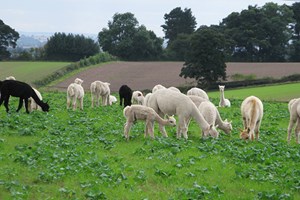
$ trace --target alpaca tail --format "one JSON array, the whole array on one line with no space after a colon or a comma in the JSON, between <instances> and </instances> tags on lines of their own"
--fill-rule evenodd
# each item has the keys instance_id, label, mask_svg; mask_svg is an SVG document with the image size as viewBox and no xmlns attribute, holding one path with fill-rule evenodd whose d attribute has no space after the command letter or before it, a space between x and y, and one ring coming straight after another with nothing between
<instances>
[{"instance_id":1,"label":"alpaca tail","mask_svg":"<svg viewBox=\"0 0 300 200\"><path fill-rule=\"evenodd\" d=\"M68 88L68 94L70 97L75 95L75 93L73 85L72 86Z\"/></svg>"}]
</instances>

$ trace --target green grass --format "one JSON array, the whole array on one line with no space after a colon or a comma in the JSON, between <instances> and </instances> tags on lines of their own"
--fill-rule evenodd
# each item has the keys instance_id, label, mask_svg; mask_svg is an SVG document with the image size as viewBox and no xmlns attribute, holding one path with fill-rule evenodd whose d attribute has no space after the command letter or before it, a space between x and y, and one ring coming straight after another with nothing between
<instances>
[{"instance_id":1,"label":"green grass","mask_svg":"<svg viewBox=\"0 0 300 200\"><path fill-rule=\"evenodd\" d=\"M281 84L269 86L251 87L242 88L236 89L226 89L226 86L225 89L225 98L232 99L243 99L251 95L257 96L263 100L274 101L284 101L286 102L293 98L299 98L300 96L300 83L291 83L287 84ZM220 92L218 91L213 91L215 92L210 92L208 93L209 97L219 99Z\"/></svg>"},{"instance_id":2,"label":"green grass","mask_svg":"<svg viewBox=\"0 0 300 200\"><path fill-rule=\"evenodd\" d=\"M108 107L90 108L90 95L86 94L84 111L76 111L66 110L66 98L64 92L43 92L43 97L51 105L49 113L35 112L27 115L23 108L20 113L13 112L17 106L17 98L11 98L11 114L6 114L3 105L0 109L0 199L155 199L300 199L300 172L299 168L300 150L293 137L290 146L286 141L286 130L289 118L287 103L277 103L264 101L265 112L262 125L260 141L250 142L239 140L239 130L242 126L242 120L240 114L241 97L232 98L232 108L218 108L223 119L232 120L233 130L231 135L225 135L222 131L219 139L201 139L200 129L193 120L190 125L187 140L175 138L176 128L167 127L169 138L163 138L155 126L155 140L143 136L144 126L143 122L136 123L132 128L130 134L130 141L126 141L123 136L123 126L125 122L122 112L122 108L118 104ZM212 99L214 104L218 104L218 99Z\"/></svg>"},{"instance_id":3,"label":"green grass","mask_svg":"<svg viewBox=\"0 0 300 200\"><path fill-rule=\"evenodd\" d=\"M59 69L69 64L70 63L64 62L0 62L0 72L1 70L0 79L2 80L6 78L8 76L13 76L17 79L24 82L31 83L37 80L39 80Z\"/></svg>"}]
</instances>

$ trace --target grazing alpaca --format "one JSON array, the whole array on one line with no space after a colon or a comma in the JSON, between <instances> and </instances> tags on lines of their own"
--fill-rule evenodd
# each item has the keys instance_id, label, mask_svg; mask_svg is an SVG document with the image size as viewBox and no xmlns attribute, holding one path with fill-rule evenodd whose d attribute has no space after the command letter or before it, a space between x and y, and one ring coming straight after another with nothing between
<instances>
[{"instance_id":1,"label":"grazing alpaca","mask_svg":"<svg viewBox=\"0 0 300 200\"><path fill-rule=\"evenodd\" d=\"M154 138L154 122L158 122L160 124L166 126L164 125L176 126L176 119L172 116L170 116L170 117L166 115L167 119L164 119L159 116L152 108L146 106L140 105L134 105L130 106L126 106L123 111L124 116L126 119L126 123L124 127L124 135L127 140L129 140L129 132L132 125L138 120L144 120L145 122L145 137L150 134L151 138Z\"/></svg>"},{"instance_id":2,"label":"grazing alpaca","mask_svg":"<svg viewBox=\"0 0 300 200\"><path fill-rule=\"evenodd\" d=\"M288 107L290 115L290 118L288 128L288 134L287 139L288 143L290 143L291 135L292 130L295 124L296 124L295 133L296 141L297 145L299 142L300 124L300 98L296 99L293 99L289 101Z\"/></svg>"},{"instance_id":3,"label":"grazing alpaca","mask_svg":"<svg viewBox=\"0 0 300 200\"><path fill-rule=\"evenodd\" d=\"M28 106L28 100L31 96L34 99L37 104L41 107L43 111L48 112L49 110L49 105L40 100L39 98L31 86L23 82L12 80L6 80L0 82L1 93L0 102L0 107L2 104L4 100L4 105L6 108L6 112L9 112L9 106L8 108L9 98L10 96L19 97L19 104L17 109L17 113L20 110L23 104L23 100L25 103L25 108L27 113L29 113Z\"/></svg>"},{"instance_id":4,"label":"grazing alpaca","mask_svg":"<svg viewBox=\"0 0 300 200\"><path fill-rule=\"evenodd\" d=\"M90 86L91 96L91 106L93 109L95 100L96 102L96 106L99 106L99 102L100 96L102 99L102 105L109 105L110 101L109 102L110 94L110 86L109 88L110 83L98 81L93 81Z\"/></svg>"},{"instance_id":5,"label":"grazing alpaca","mask_svg":"<svg viewBox=\"0 0 300 200\"><path fill-rule=\"evenodd\" d=\"M148 106L152 108L161 116L165 114L172 115L177 115L179 122L177 126L177 138L180 138L182 133L185 139L189 138L187 135L188 127L187 120L192 117L196 121L203 131L205 137L210 134L215 135L216 130L213 126L208 124L198 109L189 97L181 93L166 89L160 89L151 95L148 102ZM165 137L167 137L167 133L162 125L160 125L160 130Z\"/></svg>"},{"instance_id":6,"label":"grazing alpaca","mask_svg":"<svg viewBox=\"0 0 300 200\"><path fill-rule=\"evenodd\" d=\"M191 88L191 89L187 91L187 95L193 95L201 97L207 100L209 100L209 98L206 92L203 90L199 88L195 87Z\"/></svg>"},{"instance_id":7,"label":"grazing alpaca","mask_svg":"<svg viewBox=\"0 0 300 200\"><path fill-rule=\"evenodd\" d=\"M177 88L172 86L168 88L166 88L180 93L182 92Z\"/></svg>"},{"instance_id":8,"label":"grazing alpaca","mask_svg":"<svg viewBox=\"0 0 300 200\"><path fill-rule=\"evenodd\" d=\"M194 95L187 95L193 102L196 106L197 107L199 107L202 102L208 101L208 100L202 97Z\"/></svg>"},{"instance_id":9,"label":"grazing alpaca","mask_svg":"<svg viewBox=\"0 0 300 200\"><path fill-rule=\"evenodd\" d=\"M113 105L112 104L117 102L117 98L115 96L111 95L109 97L109 105Z\"/></svg>"},{"instance_id":10,"label":"grazing alpaca","mask_svg":"<svg viewBox=\"0 0 300 200\"><path fill-rule=\"evenodd\" d=\"M132 89L128 86L126 85L122 85L119 90L120 106L122 106L124 100L124 109L127 106L131 106L132 102L131 104L132 94Z\"/></svg>"},{"instance_id":11,"label":"grazing alpaca","mask_svg":"<svg viewBox=\"0 0 300 200\"><path fill-rule=\"evenodd\" d=\"M132 104L136 104L143 105L144 103L144 96L142 92L138 91L134 91L132 94Z\"/></svg>"},{"instance_id":12,"label":"grazing alpaca","mask_svg":"<svg viewBox=\"0 0 300 200\"><path fill-rule=\"evenodd\" d=\"M158 90L161 89L166 89L166 87L162 86L164 85L158 84L154 86L152 90L152 94L153 93Z\"/></svg>"},{"instance_id":13,"label":"grazing alpaca","mask_svg":"<svg viewBox=\"0 0 300 200\"><path fill-rule=\"evenodd\" d=\"M69 109L71 101L72 101L73 109L74 110L76 110L77 106L76 107L77 98L80 102L80 109L83 110L83 106L84 90L82 86L81 85L83 81L82 79L76 78L74 82L69 85L67 89L67 109Z\"/></svg>"},{"instance_id":14,"label":"grazing alpaca","mask_svg":"<svg viewBox=\"0 0 300 200\"><path fill-rule=\"evenodd\" d=\"M209 101L203 101L198 108L200 112L203 116L207 123L212 125L213 127L217 128L218 126L219 125L215 126L215 124L217 117L217 113L214 105ZM214 134L210 136L213 136L211 137L218 138L219 134L219 132L217 131L212 133ZM204 135L202 130L202 136Z\"/></svg>"},{"instance_id":15,"label":"grazing alpaca","mask_svg":"<svg viewBox=\"0 0 300 200\"><path fill-rule=\"evenodd\" d=\"M243 120L244 129L241 133L240 136L242 139L246 139L251 138L249 139L254 140L254 133L257 141L259 138L259 131L263 115L263 105L260 99L254 96L249 96L242 102L241 107L241 112Z\"/></svg>"},{"instance_id":16,"label":"grazing alpaca","mask_svg":"<svg viewBox=\"0 0 300 200\"><path fill-rule=\"evenodd\" d=\"M225 98L224 93L225 86L223 86L219 85L220 94L220 98L219 107L231 107L231 104L229 100Z\"/></svg>"},{"instance_id":17,"label":"grazing alpaca","mask_svg":"<svg viewBox=\"0 0 300 200\"><path fill-rule=\"evenodd\" d=\"M149 99L152 94L151 91L149 94L148 92L145 96L144 100L144 104L142 105L147 106L148 106L148 101Z\"/></svg>"}]
</instances>

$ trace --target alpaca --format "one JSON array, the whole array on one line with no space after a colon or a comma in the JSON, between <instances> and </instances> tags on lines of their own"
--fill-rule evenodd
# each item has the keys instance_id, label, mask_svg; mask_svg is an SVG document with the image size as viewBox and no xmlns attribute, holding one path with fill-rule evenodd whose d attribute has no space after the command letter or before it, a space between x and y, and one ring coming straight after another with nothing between
<instances>
[{"instance_id":1,"label":"alpaca","mask_svg":"<svg viewBox=\"0 0 300 200\"><path fill-rule=\"evenodd\" d=\"M184 138L188 140L187 131L188 131L187 120L192 117L196 121L203 131L205 137L209 135L209 134L214 135L216 130L213 126L208 124L198 109L189 97L181 93L166 89L160 89L151 95L148 102L148 106L152 108L161 116L165 114L172 115L177 114L179 122L177 126L177 138L180 138L183 133ZM168 136L163 126L164 125L160 125L160 130L165 137L169 137Z\"/></svg>"},{"instance_id":2,"label":"alpaca","mask_svg":"<svg viewBox=\"0 0 300 200\"><path fill-rule=\"evenodd\" d=\"M166 89L166 87L162 86L164 85L158 84L154 86L152 90L152 94L153 93L158 90L161 89Z\"/></svg>"},{"instance_id":3,"label":"alpaca","mask_svg":"<svg viewBox=\"0 0 300 200\"><path fill-rule=\"evenodd\" d=\"M228 98L227 100L224 95L224 93L225 85L221 86L220 84L219 86L220 94L220 98L219 107L231 107L231 104Z\"/></svg>"},{"instance_id":4,"label":"alpaca","mask_svg":"<svg viewBox=\"0 0 300 200\"><path fill-rule=\"evenodd\" d=\"M6 80L15 80L17 79L13 76L9 76L4 79Z\"/></svg>"},{"instance_id":5,"label":"alpaca","mask_svg":"<svg viewBox=\"0 0 300 200\"><path fill-rule=\"evenodd\" d=\"M300 98L296 99L293 99L289 101L288 108L290 115L290 117L287 134L288 135L287 138L288 143L290 143L291 135L292 130L295 124L296 124L295 131L296 142L298 145L299 141L300 125Z\"/></svg>"},{"instance_id":6,"label":"alpaca","mask_svg":"<svg viewBox=\"0 0 300 200\"><path fill-rule=\"evenodd\" d=\"M207 101L208 101L208 100L202 97L194 95L187 95L193 102L196 106L197 107L199 107L202 102Z\"/></svg>"},{"instance_id":7,"label":"alpaca","mask_svg":"<svg viewBox=\"0 0 300 200\"><path fill-rule=\"evenodd\" d=\"M164 125L176 126L176 119L172 116L170 116L166 115L167 119L164 119L159 116L152 108L141 105L134 105L130 106L126 106L123 111L124 116L126 119L126 123L124 127L124 135L127 140L129 140L129 132L132 125L138 120L144 120L145 122L145 133L144 137L145 137L150 134L150 138L154 138L154 122L158 122L160 124L166 126Z\"/></svg>"},{"instance_id":8,"label":"alpaca","mask_svg":"<svg viewBox=\"0 0 300 200\"><path fill-rule=\"evenodd\" d=\"M259 138L259 131L263 116L263 105L260 99L254 96L249 96L242 102L241 107L241 112L243 120L244 130L241 132L240 137L244 139L248 139L254 140L254 133L257 141Z\"/></svg>"},{"instance_id":9,"label":"alpaca","mask_svg":"<svg viewBox=\"0 0 300 200\"><path fill-rule=\"evenodd\" d=\"M28 100L29 105L28 105L29 107L28 109L30 113L31 112L34 110L41 110L41 108L35 101L31 96ZM37 89L33 88L32 88L35 92L39 99L42 100L42 96L41 94Z\"/></svg>"},{"instance_id":10,"label":"alpaca","mask_svg":"<svg viewBox=\"0 0 300 200\"><path fill-rule=\"evenodd\" d=\"M109 105L113 105L112 104L117 102L117 98L115 96L111 95L109 97Z\"/></svg>"},{"instance_id":11,"label":"alpaca","mask_svg":"<svg viewBox=\"0 0 300 200\"><path fill-rule=\"evenodd\" d=\"M99 102L100 96L102 99L102 105L104 105L105 106L110 104L109 97L110 99L110 83L98 81L93 81L90 86L91 96L91 106L93 109L95 100L96 102L96 106L99 106Z\"/></svg>"},{"instance_id":12,"label":"alpaca","mask_svg":"<svg viewBox=\"0 0 300 200\"><path fill-rule=\"evenodd\" d=\"M129 86L125 85L122 85L119 90L120 106L122 106L123 102L124 99L124 109L127 106L131 106L132 102L131 104L132 94L132 90Z\"/></svg>"},{"instance_id":13,"label":"alpaca","mask_svg":"<svg viewBox=\"0 0 300 200\"><path fill-rule=\"evenodd\" d=\"M199 88L195 87L191 88L191 89L187 91L187 95L195 95L203 98L207 100L209 100L209 98L206 92L203 90Z\"/></svg>"},{"instance_id":14,"label":"alpaca","mask_svg":"<svg viewBox=\"0 0 300 200\"><path fill-rule=\"evenodd\" d=\"M209 101L205 101L201 103L198 108L200 112L203 116L207 123L212 125L213 127L217 128L218 126L219 125L215 126L215 124L217 116L217 111L216 113L215 106ZM218 138L219 134L219 132L217 131L212 133L214 134L210 136L213 136L211 137ZM203 135L203 130L202 132L202 137Z\"/></svg>"},{"instance_id":15,"label":"alpaca","mask_svg":"<svg viewBox=\"0 0 300 200\"><path fill-rule=\"evenodd\" d=\"M28 106L28 100L31 96L34 99L37 104L41 107L44 112L48 112L49 110L49 105L41 100L39 98L31 86L26 83L20 81L12 80L7 80L3 81L0 81L1 94L0 101L0 107L2 104L4 100L4 105L6 109L6 112L9 112L9 108L8 105L10 96L19 97L19 104L17 109L17 113L20 110L23 104L24 100L25 104L26 113L29 113Z\"/></svg>"},{"instance_id":16,"label":"alpaca","mask_svg":"<svg viewBox=\"0 0 300 200\"><path fill-rule=\"evenodd\" d=\"M77 98L80 102L80 109L83 110L83 106L84 90L82 86L81 85L83 81L82 79L76 78L74 82L69 85L67 89L67 109L69 109L71 101L72 101L73 109L74 110L76 110L77 106L76 107Z\"/></svg>"},{"instance_id":17,"label":"alpaca","mask_svg":"<svg viewBox=\"0 0 300 200\"><path fill-rule=\"evenodd\" d=\"M147 106L148 106L148 101L149 99L152 94L151 91L149 94L148 92L145 96L144 100L144 104L142 105Z\"/></svg>"},{"instance_id":18,"label":"alpaca","mask_svg":"<svg viewBox=\"0 0 300 200\"><path fill-rule=\"evenodd\" d=\"M144 96L142 92L138 91L134 91L132 94L132 103L135 104L143 105L144 103Z\"/></svg>"},{"instance_id":19,"label":"alpaca","mask_svg":"<svg viewBox=\"0 0 300 200\"><path fill-rule=\"evenodd\" d=\"M177 88L172 86L168 88L166 88L180 93L182 92Z\"/></svg>"}]
</instances>

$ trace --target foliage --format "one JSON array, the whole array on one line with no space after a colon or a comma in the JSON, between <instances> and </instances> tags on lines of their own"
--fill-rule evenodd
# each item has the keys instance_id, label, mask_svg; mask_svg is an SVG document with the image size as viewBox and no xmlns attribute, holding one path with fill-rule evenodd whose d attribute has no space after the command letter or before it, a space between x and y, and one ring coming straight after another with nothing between
<instances>
[{"instance_id":1,"label":"foliage","mask_svg":"<svg viewBox=\"0 0 300 200\"><path fill-rule=\"evenodd\" d=\"M145 26L139 26L137 20L132 13L126 12L128 13L120 14L116 13L113 17L113 20L108 22L108 28L103 28L101 32L100 31L98 35L98 39L101 49L111 54L125 60L157 60L162 53L162 39L157 37L153 31L148 31Z\"/></svg>"},{"instance_id":2,"label":"foliage","mask_svg":"<svg viewBox=\"0 0 300 200\"><path fill-rule=\"evenodd\" d=\"M189 35L193 33L195 31L196 25L196 20L192 13L191 9L186 8L182 11L181 7L177 7L172 10L171 10L169 14L165 14L164 16L165 24L160 27L162 27L165 34L165 37L168 41L168 45L169 45L175 40L176 40L178 35L181 34L185 34Z\"/></svg>"},{"instance_id":3,"label":"foliage","mask_svg":"<svg viewBox=\"0 0 300 200\"><path fill-rule=\"evenodd\" d=\"M23 112L6 114L4 108L0 106L0 126L1 130L0 141L0 199L119 199L122 193L122 199L271 199L299 199L300 175L298 164L300 157L299 146L292 141L291 146L286 143L286 129L289 117L286 103L275 103L264 101L265 113L260 134L260 141L249 142L240 140L238 133L243 124L240 114L240 105L243 99L231 99L232 108L218 108L222 117L233 121L233 130L231 135L227 135L222 132L219 139L201 139L199 127L192 121L189 127L189 140L175 138L176 128L166 127L170 138L163 138L155 125L155 140L143 137L144 124L140 122L136 123L131 130L130 141L126 141L122 135L125 120L122 113L122 108L118 105L109 106L91 109L89 97L84 100L85 107L83 111L65 110L65 92L54 93L43 93L44 100L49 100L52 109L48 114L37 111L27 115ZM11 107L17 106L17 99L11 98ZM217 103L219 99L212 99L212 103Z\"/></svg>"},{"instance_id":4,"label":"foliage","mask_svg":"<svg viewBox=\"0 0 300 200\"><path fill-rule=\"evenodd\" d=\"M10 55L9 51L7 51L7 48L11 47L15 48L16 46L16 42L19 38L19 33L17 32L8 25L6 25L0 18L0 61L7 59L11 56Z\"/></svg>"},{"instance_id":5,"label":"foliage","mask_svg":"<svg viewBox=\"0 0 300 200\"><path fill-rule=\"evenodd\" d=\"M223 51L225 46L225 40L224 36L213 28L204 26L198 29L191 37L189 50L186 57L184 66L181 70L180 76L192 78L195 78L199 86L204 87L204 88L217 81L220 79L225 80L226 76L226 71L225 56Z\"/></svg>"},{"instance_id":6,"label":"foliage","mask_svg":"<svg viewBox=\"0 0 300 200\"><path fill-rule=\"evenodd\" d=\"M96 54L99 53L99 49L98 44L91 39L87 38L82 35L76 35L70 34L66 35L65 33L55 33L48 41L45 45L45 55L47 60L73 61L77 61L84 58L84 57L88 57Z\"/></svg>"}]
</instances>

